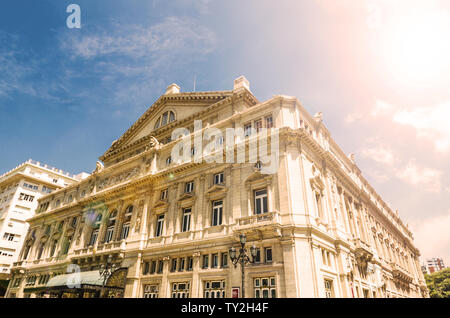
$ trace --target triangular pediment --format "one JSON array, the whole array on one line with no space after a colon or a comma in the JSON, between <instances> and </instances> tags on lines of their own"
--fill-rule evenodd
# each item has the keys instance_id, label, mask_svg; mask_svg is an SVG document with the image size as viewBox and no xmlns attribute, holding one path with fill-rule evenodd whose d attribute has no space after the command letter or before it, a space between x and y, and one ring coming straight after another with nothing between
<instances>
[{"instance_id":1,"label":"triangular pediment","mask_svg":"<svg viewBox=\"0 0 450 318\"><path fill-rule=\"evenodd\" d=\"M168 205L168 201L164 200L159 200L155 203L154 208L169 206Z\"/></svg>"},{"instance_id":2,"label":"triangular pediment","mask_svg":"<svg viewBox=\"0 0 450 318\"><path fill-rule=\"evenodd\" d=\"M227 190L227 188L223 185L214 184L214 185L209 188L206 192L208 194L210 194L216 192L222 192Z\"/></svg>"},{"instance_id":3,"label":"triangular pediment","mask_svg":"<svg viewBox=\"0 0 450 318\"><path fill-rule=\"evenodd\" d=\"M136 143L150 135L157 135L179 124L184 120L189 118L200 112L204 111L208 107L232 96L233 91L221 91L217 92L198 92L169 94L163 95L151 106L147 110L119 139L113 142L111 146L100 158L104 162L111 154L115 153L119 150L127 147ZM159 127L155 128L157 122L165 112L173 112L175 116L174 121L168 120L166 125L161 125L161 120Z\"/></svg>"}]
</instances>

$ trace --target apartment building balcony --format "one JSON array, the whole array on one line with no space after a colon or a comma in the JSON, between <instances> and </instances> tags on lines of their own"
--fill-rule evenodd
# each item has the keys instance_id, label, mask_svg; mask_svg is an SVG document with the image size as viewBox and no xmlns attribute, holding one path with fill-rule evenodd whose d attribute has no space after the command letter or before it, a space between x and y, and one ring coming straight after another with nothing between
<instances>
[{"instance_id":1,"label":"apartment building balcony","mask_svg":"<svg viewBox=\"0 0 450 318\"><path fill-rule=\"evenodd\" d=\"M237 219L237 225L234 230L237 232L248 232L257 231L275 235L280 235L281 223L281 219L278 211L274 211L266 213L257 214Z\"/></svg>"},{"instance_id":2,"label":"apartment building balcony","mask_svg":"<svg viewBox=\"0 0 450 318\"><path fill-rule=\"evenodd\" d=\"M394 278L406 283L410 283L413 281L414 277L408 271L404 269L399 265L395 263L392 262L391 264L392 272Z\"/></svg>"}]
</instances>

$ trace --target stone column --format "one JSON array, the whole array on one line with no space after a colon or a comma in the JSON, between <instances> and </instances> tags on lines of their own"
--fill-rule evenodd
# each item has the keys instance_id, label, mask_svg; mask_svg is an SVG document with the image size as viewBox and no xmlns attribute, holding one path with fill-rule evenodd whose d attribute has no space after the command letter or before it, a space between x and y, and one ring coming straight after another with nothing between
<instances>
[{"instance_id":1,"label":"stone column","mask_svg":"<svg viewBox=\"0 0 450 318\"><path fill-rule=\"evenodd\" d=\"M161 288L159 294L162 298L170 298L170 288L168 280L169 270L169 260L170 260L169 256L165 256L162 261L164 262L163 268L163 272L161 284Z\"/></svg>"},{"instance_id":2,"label":"stone column","mask_svg":"<svg viewBox=\"0 0 450 318\"><path fill-rule=\"evenodd\" d=\"M201 282L199 278L200 262L201 254L200 252L195 252L193 255L193 270L191 286L191 297L194 298L201 298L203 295L200 294L201 284Z\"/></svg>"}]
</instances>

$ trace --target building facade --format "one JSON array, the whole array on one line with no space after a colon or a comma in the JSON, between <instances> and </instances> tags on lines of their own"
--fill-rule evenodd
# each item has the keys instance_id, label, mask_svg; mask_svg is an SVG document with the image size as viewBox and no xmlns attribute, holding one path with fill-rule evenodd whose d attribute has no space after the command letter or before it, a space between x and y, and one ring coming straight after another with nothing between
<instances>
[{"instance_id":1,"label":"building facade","mask_svg":"<svg viewBox=\"0 0 450 318\"><path fill-rule=\"evenodd\" d=\"M33 216L37 207L39 198L56 190L77 182L79 177L70 174L44 164L34 161L30 159L13 169L0 176L0 279L9 279L10 269L14 262L16 262L28 230L28 223L25 221Z\"/></svg>"},{"instance_id":2,"label":"building facade","mask_svg":"<svg viewBox=\"0 0 450 318\"><path fill-rule=\"evenodd\" d=\"M412 233L366 181L352 158L347 157L332 138L323 123L321 113L311 117L296 97L277 96L260 103L250 91L248 80L241 77L235 80L233 90L210 92L182 92L174 83L101 157L91 177L40 198L38 212L30 221L30 228L19 261L14 264L14 278L8 287L7 297L91 297L103 292L105 297L240 297L242 293L240 266L234 267L228 254L231 247L240 248L239 235L246 234L248 246L255 246L257 253L253 263L245 266L245 297L427 297L427 290L419 262L420 251L414 246ZM122 283L102 284L98 273L107 260L126 275ZM269 144L268 154L276 154L276 170L269 173L263 169L274 163L252 156L253 145ZM183 152L188 146L191 155L204 154L204 160L180 161L173 154L182 141L192 141L182 146ZM172 131L182 127L187 129L188 136L183 139L172 138ZM76 289L62 283L74 274L80 284ZM228 128L240 129L236 135L216 134ZM221 145L229 153L234 160L226 160ZM245 160L236 160L243 151ZM272 141L278 141L277 150L273 147ZM202 127L198 129L198 120L202 120ZM199 135L200 144L194 142Z\"/></svg>"},{"instance_id":3,"label":"building facade","mask_svg":"<svg viewBox=\"0 0 450 318\"><path fill-rule=\"evenodd\" d=\"M444 262L442 258L432 258L426 260L426 264L423 266L424 270L423 269L424 273L432 274L433 273L442 270L446 268L444 264Z\"/></svg>"}]
</instances>

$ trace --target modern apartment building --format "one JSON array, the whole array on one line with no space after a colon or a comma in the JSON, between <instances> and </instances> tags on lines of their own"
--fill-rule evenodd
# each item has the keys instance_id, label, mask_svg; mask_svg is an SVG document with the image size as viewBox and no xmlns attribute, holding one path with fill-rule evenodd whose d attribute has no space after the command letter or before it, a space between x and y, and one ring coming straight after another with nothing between
<instances>
[{"instance_id":1,"label":"modern apartment building","mask_svg":"<svg viewBox=\"0 0 450 318\"><path fill-rule=\"evenodd\" d=\"M426 264L424 266L425 272L429 274L439 271L446 268L444 264L444 262L442 258L432 258L426 260Z\"/></svg>"},{"instance_id":2,"label":"modern apartment building","mask_svg":"<svg viewBox=\"0 0 450 318\"><path fill-rule=\"evenodd\" d=\"M16 262L23 243L28 230L28 224L26 221L33 216L37 207L39 198L78 181L83 175L76 176L30 159L13 169L0 176L0 278L4 279L8 279L13 262Z\"/></svg>"},{"instance_id":3,"label":"modern apartment building","mask_svg":"<svg viewBox=\"0 0 450 318\"><path fill-rule=\"evenodd\" d=\"M427 289L419 263L420 252L414 244L412 232L364 178L353 157L345 155L323 123L321 112L311 117L297 98L279 95L261 103L251 92L249 82L243 77L236 79L232 90L205 92L182 92L174 83L101 157L92 176L40 198L36 215L29 220L30 226L20 257L13 267L13 279L8 287L7 297L227 297L241 297L245 287L245 297L428 297ZM253 262L246 265L243 276L239 263L235 268L230 257L231 247L239 251L241 234L246 236L246 246L254 252ZM262 154L265 146L270 160ZM109 276L105 268L115 268ZM180 139L175 132L184 132Z\"/></svg>"}]
</instances>

